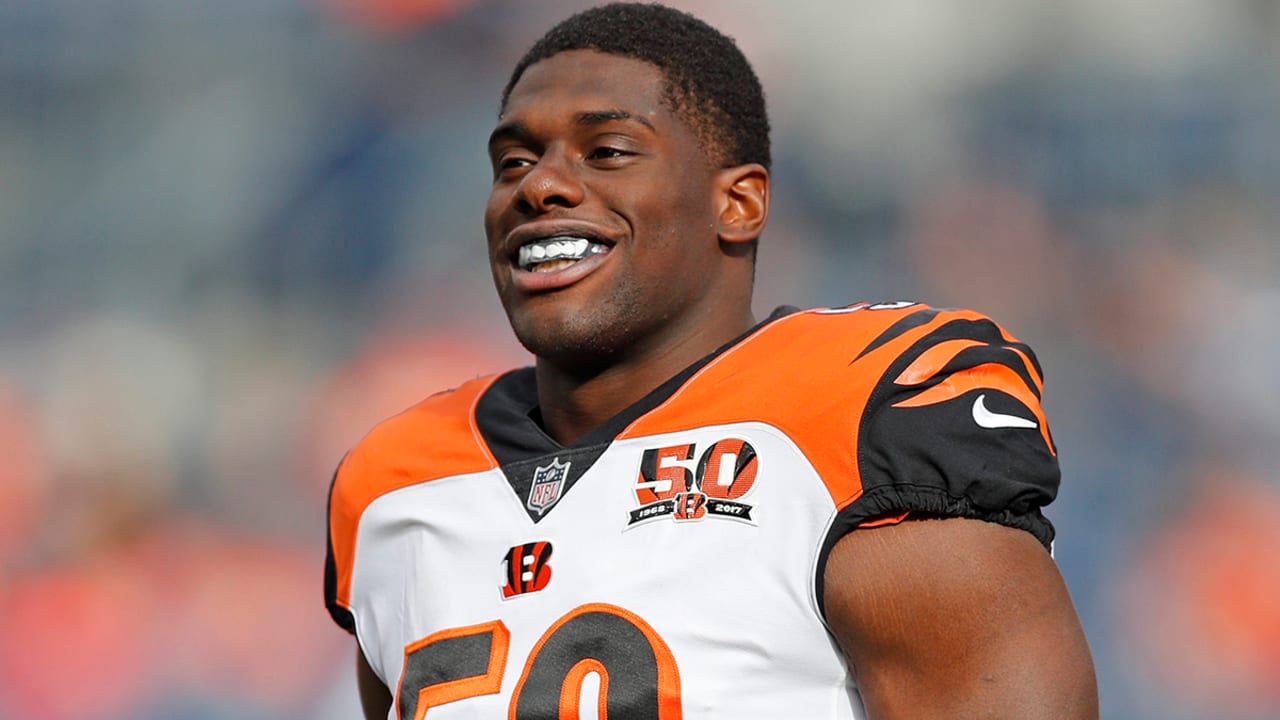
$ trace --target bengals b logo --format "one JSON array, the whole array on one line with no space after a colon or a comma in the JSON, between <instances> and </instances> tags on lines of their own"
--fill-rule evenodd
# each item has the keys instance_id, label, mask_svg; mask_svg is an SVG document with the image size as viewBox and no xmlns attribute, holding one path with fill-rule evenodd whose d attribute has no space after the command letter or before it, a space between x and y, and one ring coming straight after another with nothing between
<instances>
[{"instance_id":1,"label":"bengals b logo","mask_svg":"<svg viewBox=\"0 0 1280 720\"><path fill-rule=\"evenodd\" d=\"M692 520L701 519L706 513L707 496L700 492L685 492L675 495L674 520Z\"/></svg>"},{"instance_id":2,"label":"bengals b logo","mask_svg":"<svg viewBox=\"0 0 1280 720\"><path fill-rule=\"evenodd\" d=\"M506 566L506 582L502 589L503 598L508 599L518 595L539 591L546 587L551 577L551 570L548 561L552 553L551 542L541 541L511 547L503 560Z\"/></svg>"}]
</instances>

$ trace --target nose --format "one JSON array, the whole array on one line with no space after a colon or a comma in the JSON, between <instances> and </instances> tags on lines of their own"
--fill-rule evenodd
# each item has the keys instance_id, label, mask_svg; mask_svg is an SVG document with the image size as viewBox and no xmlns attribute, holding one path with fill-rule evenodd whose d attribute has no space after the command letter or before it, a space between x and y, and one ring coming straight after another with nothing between
<instances>
[{"instance_id":1,"label":"nose","mask_svg":"<svg viewBox=\"0 0 1280 720\"><path fill-rule=\"evenodd\" d=\"M515 206L517 211L526 215L536 215L545 213L557 208L570 208L579 205L583 200L585 189L570 160L561 153L549 151L543 154L521 179L515 191Z\"/></svg>"}]
</instances>

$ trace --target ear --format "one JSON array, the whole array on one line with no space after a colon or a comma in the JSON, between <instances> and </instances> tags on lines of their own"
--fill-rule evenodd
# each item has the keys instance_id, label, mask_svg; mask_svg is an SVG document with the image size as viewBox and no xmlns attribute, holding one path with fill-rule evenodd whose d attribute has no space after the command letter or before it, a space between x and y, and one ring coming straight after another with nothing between
<instances>
[{"instance_id":1,"label":"ear","mask_svg":"<svg viewBox=\"0 0 1280 720\"><path fill-rule=\"evenodd\" d=\"M767 219L770 195L770 180L768 170L759 164L751 163L723 169L717 173L715 181L717 217L716 227L720 241L734 243L754 241L761 233Z\"/></svg>"}]
</instances>

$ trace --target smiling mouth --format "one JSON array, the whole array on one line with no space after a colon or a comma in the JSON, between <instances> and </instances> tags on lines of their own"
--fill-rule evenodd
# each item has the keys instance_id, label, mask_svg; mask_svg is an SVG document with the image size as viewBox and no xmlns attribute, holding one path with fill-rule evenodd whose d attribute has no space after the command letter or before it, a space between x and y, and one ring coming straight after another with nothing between
<instances>
[{"instance_id":1,"label":"smiling mouth","mask_svg":"<svg viewBox=\"0 0 1280 720\"><path fill-rule=\"evenodd\" d=\"M611 250L609 246L587 238L563 235L534 240L519 247L516 260L517 267L522 270L538 273L557 272L593 255L606 254Z\"/></svg>"}]
</instances>

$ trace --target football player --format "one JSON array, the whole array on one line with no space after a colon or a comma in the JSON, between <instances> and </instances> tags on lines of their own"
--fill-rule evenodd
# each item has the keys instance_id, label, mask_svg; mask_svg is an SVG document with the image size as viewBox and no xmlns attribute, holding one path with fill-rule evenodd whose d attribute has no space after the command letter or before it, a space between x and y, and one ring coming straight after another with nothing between
<instances>
[{"instance_id":1,"label":"football player","mask_svg":"<svg viewBox=\"0 0 1280 720\"><path fill-rule=\"evenodd\" d=\"M514 68L488 145L494 181L484 217L493 279L515 334L537 363L433 396L373 429L341 462L330 499L327 602L334 619L355 634L362 701L368 718L742 718L1089 718L1098 716L1095 676L1082 628L1049 550L1054 530L1041 511L1059 486L1056 451L1041 405L1041 369L1031 350L983 314L898 301L803 311L784 307L759 322L750 312L757 243L768 216L771 161L763 91L733 40L685 13L654 5L614 4L576 14L545 34Z\"/></svg>"}]
</instances>

